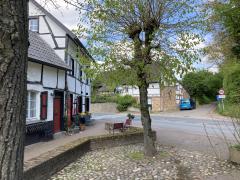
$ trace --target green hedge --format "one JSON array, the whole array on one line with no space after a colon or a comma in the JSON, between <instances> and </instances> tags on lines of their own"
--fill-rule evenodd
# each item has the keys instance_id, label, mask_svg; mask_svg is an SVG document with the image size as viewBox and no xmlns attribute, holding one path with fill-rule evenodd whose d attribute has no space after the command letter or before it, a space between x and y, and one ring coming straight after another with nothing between
<instances>
[{"instance_id":1,"label":"green hedge","mask_svg":"<svg viewBox=\"0 0 240 180\"><path fill-rule=\"evenodd\" d=\"M197 98L197 99L200 105L207 104L208 104L214 101L215 99L207 97L208 96L204 95L200 98L201 97Z\"/></svg>"},{"instance_id":2,"label":"green hedge","mask_svg":"<svg viewBox=\"0 0 240 180\"><path fill-rule=\"evenodd\" d=\"M218 105L217 110L219 113L225 116L228 116L234 118L238 118L239 120L240 116L240 105L238 104L234 104L230 102L226 101L224 103L224 111L222 108L221 104Z\"/></svg>"},{"instance_id":3,"label":"green hedge","mask_svg":"<svg viewBox=\"0 0 240 180\"><path fill-rule=\"evenodd\" d=\"M231 65L225 67L224 79L223 83L226 96L228 102L235 104L240 104L240 64L235 63Z\"/></svg>"},{"instance_id":4,"label":"green hedge","mask_svg":"<svg viewBox=\"0 0 240 180\"><path fill-rule=\"evenodd\" d=\"M123 111L127 111L128 107L133 106L131 105L136 104L136 99L133 97L129 95L124 95L126 96L118 96L117 99L117 107L118 111L123 112Z\"/></svg>"},{"instance_id":5,"label":"green hedge","mask_svg":"<svg viewBox=\"0 0 240 180\"><path fill-rule=\"evenodd\" d=\"M132 106L136 107L138 106L139 108L139 104L137 104L137 102L135 98L129 95L122 96L118 95L95 95L97 96L92 96L91 101L93 103L117 103L117 110L121 112L126 111L127 111L128 107Z\"/></svg>"},{"instance_id":6,"label":"green hedge","mask_svg":"<svg viewBox=\"0 0 240 180\"><path fill-rule=\"evenodd\" d=\"M105 103L109 102L116 103L117 101L117 95L94 95L93 97L92 95L91 102L94 103Z\"/></svg>"}]
</instances>

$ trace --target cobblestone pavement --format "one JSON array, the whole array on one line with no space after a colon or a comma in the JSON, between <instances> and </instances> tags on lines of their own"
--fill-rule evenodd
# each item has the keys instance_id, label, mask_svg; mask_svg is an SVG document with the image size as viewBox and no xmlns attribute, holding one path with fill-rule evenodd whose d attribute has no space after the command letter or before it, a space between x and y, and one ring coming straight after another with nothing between
<instances>
[{"instance_id":1,"label":"cobblestone pavement","mask_svg":"<svg viewBox=\"0 0 240 180\"><path fill-rule=\"evenodd\" d=\"M132 145L110 148L112 149L105 149L97 151L92 151L87 153L75 162L66 167L51 178L51 180L94 180L116 180L140 180L144 179L168 180L172 179L183 180L200 180L227 174L231 173L232 171L236 171L240 172L240 167L229 163L226 161L219 160L215 157L197 152L192 152L181 149L181 150L171 147L157 145L158 154L152 158L144 157L142 152L143 148L142 144L137 145Z\"/></svg>"}]
</instances>

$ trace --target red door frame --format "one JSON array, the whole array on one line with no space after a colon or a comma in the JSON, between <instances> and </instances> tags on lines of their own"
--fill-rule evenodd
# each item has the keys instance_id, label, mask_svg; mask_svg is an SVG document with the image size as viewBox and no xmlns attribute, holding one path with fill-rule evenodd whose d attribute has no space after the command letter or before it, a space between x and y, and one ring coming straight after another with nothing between
<instances>
[{"instance_id":1,"label":"red door frame","mask_svg":"<svg viewBox=\"0 0 240 180\"><path fill-rule=\"evenodd\" d=\"M67 109L68 115L68 127L70 127L72 123L72 119L73 107L73 96L71 93L68 98L68 103L67 101L68 105L68 111Z\"/></svg>"},{"instance_id":2,"label":"red door frame","mask_svg":"<svg viewBox=\"0 0 240 180\"><path fill-rule=\"evenodd\" d=\"M61 106L62 101L61 103L61 97L54 97L53 107L54 123L54 133L60 132L61 128L61 110L62 104Z\"/></svg>"}]
</instances>

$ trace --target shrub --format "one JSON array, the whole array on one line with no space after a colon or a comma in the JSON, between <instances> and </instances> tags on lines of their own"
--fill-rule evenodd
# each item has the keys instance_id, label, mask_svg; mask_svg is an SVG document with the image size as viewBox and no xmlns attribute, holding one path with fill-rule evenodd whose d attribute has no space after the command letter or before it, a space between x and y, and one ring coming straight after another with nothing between
<instances>
[{"instance_id":1,"label":"shrub","mask_svg":"<svg viewBox=\"0 0 240 180\"><path fill-rule=\"evenodd\" d=\"M94 103L102 103L113 102L117 102L117 95L94 95L93 97L92 95L91 102Z\"/></svg>"},{"instance_id":2,"label":"shrub","mask_svg":"<svg viewBox=\"0 0 240 180\"><path fill-rule=\"evenodd\" d=\"M129 95L124 95L126 96L118 96L117 99L117 107L118 111L122 112L123 111L127 111L127 108L131 106L136 103L136 99Z\"/></svg>"},{"instance_id":3,"label":"shrub","mask_svg":"<svg viewBox=\"0 0 240 180\"><path fill-rule=\"evenodd\" d=\"M239 104L240 102L240 64L232 64L232 65L225 67L224 82L224 88L226 95L227 100L232 103L235 104Z\"/></svg>"},{"instance_id":4,"label":"shrub","mask_svg":"<svg viewBox=\"0 0 240 180\"><path fill-rule=\"evenodd\" d=\"M204 95L200 98L198 98L198 101L200 105L204 104L208 104L212 102L212 100L208 97L205 95Z\"/></svg>"},{"instance_id":5,"label":"shrub","mask_svg":"<svg viewBox=\"0 0 240 180\"><path fill-rule=\"evenodd\" d=\"M140 109L140 104L136 102L136 103L133 104L132 107Z\"/></svg>"},{"instance_id":6,"label":"shrub","mask_svg":"<svg viewBox=\"0 0 240 180\"><path fill-rule=\"evenodd\" d=\"M230 102L226 101L224 103L224 111L222 108L221 104L218 105L217 110L219 113L225 116L228 116L234 118L240 118L240 105L238 104L234 104Z\"/></svg>"},{"instance_id":7,"label":"shrub","mask_svg":"<svg viewBox=\"0 0 240 180\"><path fill-rule=\"evenodd\" d=\"M223 74L219 73L214 74L205 70L200 70L202 71L192 72L191 72L185 75L182 81L182 84L185 89L186 90L187 90L189 94L192 98L196 98L199 102L199 104L206 104L212 102L210 101L215 101L216 97L217 94L219 89L222 88L222 75Z\"/></svg>"}]
</instances>

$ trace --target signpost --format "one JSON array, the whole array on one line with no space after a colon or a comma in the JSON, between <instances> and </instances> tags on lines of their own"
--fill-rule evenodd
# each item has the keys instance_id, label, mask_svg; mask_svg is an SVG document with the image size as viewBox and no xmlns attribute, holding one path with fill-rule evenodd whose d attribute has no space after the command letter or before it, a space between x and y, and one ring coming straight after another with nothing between
<instances>
[{"instance_id":1,"label":"signpost","mask_svg":"<svg viewBox=\"0 0 240 180\"><path fill-rule=\"evenodd\" d=\"M223 89L221 89L218 91L219 95L217 95L217 99L219 103L217 104L221 106L219 107L222 107L222 111L224 111L224 100L226 97L224 93L225 93Z\"/></svg>"},{"instance_id":2,"label":"signpost","mask_svg":"<svg viewBox=\"0 0 240 180\"><path fill-rule=\"evenodd\" d=\"M225 90L221 89L217 92L219 92L219 95L224 95L224 91Z\"/></svg>"}]
</instances>

